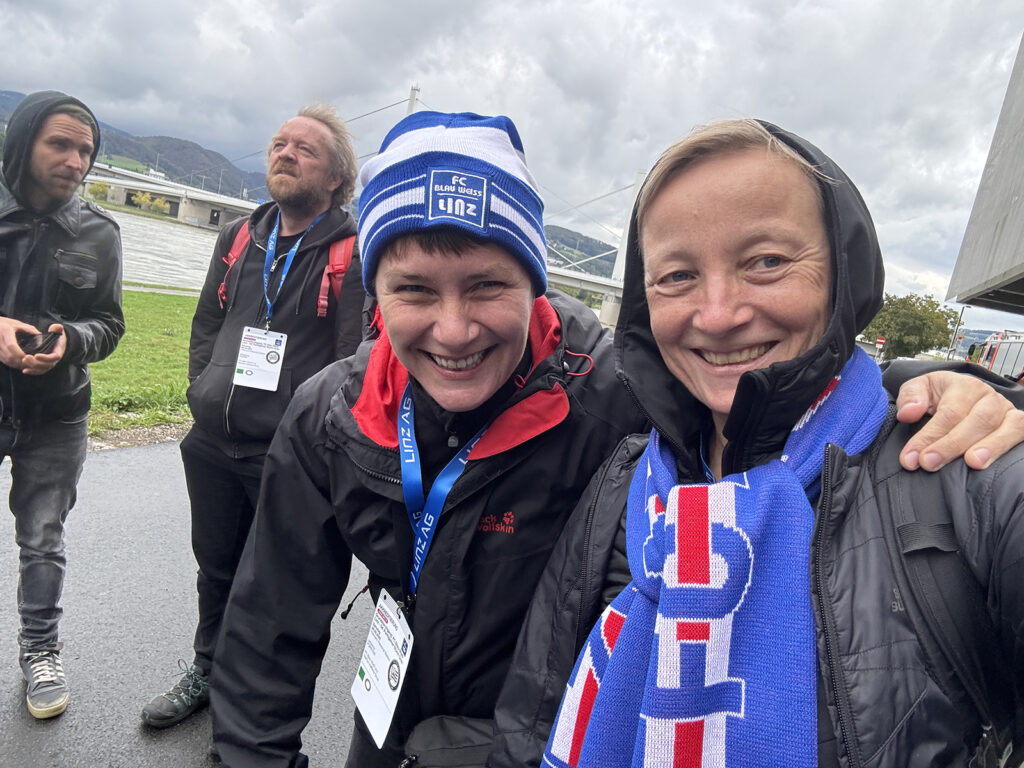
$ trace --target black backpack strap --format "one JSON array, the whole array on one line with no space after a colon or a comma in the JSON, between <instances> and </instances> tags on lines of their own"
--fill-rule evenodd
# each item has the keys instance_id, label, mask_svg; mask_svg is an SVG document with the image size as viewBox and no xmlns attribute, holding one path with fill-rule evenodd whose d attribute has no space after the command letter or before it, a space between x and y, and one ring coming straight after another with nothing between
<instances>
[{"instance_id":1,"label":"black backpack strap","mask_svg":"<svg viewBox=\"0 0 1024 768\"><path fill-rule=\"evenodd\" d=\"M986 595L959 552L960 546L939 477L932 473L903 471L899 464L899 452L920 425L897 424L891 412L869 459L885 536L900 596L916 632L932 677L959 708L976 712L983 727L971 766L999 766L1012 746L1014 699L1011 671L998 640L996 629L986 607Z\"/></svg>"}]
</instances>

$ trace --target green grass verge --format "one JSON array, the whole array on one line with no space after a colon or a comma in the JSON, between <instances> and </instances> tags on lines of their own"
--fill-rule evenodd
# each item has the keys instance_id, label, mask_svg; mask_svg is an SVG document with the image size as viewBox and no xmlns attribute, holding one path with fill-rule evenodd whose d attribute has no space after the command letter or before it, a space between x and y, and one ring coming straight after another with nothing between
<instances>
[{"instance_id":1,"label":"green grass verge","mask_svg":"<svg viewBox=\"0 0 1024 768\"><path fill-rule=\"evenodd\" d=\"M149 210L144 210L138 207L129 205L116 203L104 199L94 198L86 193L86 198L96 203L106 210L124 212L135 215L169 222L186 226L193 226L169 215L156 212Z\"/></svg>"},{"instance_id":2,"label":"green grass verge","mask_svg":"<svg viewBox=\"0 0 1024 768\"><path fill-rule=\"evenodd\" d=\"M142 281L123 280L122 285L125 290L133 289L148 289L187 294L191 296L198 297L200 290L191 288L185 288L178 286L166 284L141 282Z\"/></svg>"},{"instance_id":3,"label":"green grass verge","mask_svg":"<svg viewBox=\"0 0 1024 768\"><path fill-rule=\"evenodd\" d=\"M124 156L116 155L100 155L97 159L98 162L136 172L145 173L148 171L148 166L140 162Z\"/></svg>"},{"instance_id":4,"label":"green grass verge","mask_svg":"<svg viewBox=\"0 0 1024 768\"><path fill-rule=\"evenodd\" d=\"M127 331L114 353L108 359L91 365L92 387L92 406L89 423L90 434L97 435L116 429L164 424L189 423L191 418L186 401L188 347L191 321L196 305L196 297L127 290L124 294L123 303Z\"/></svg>"}]
</instances>

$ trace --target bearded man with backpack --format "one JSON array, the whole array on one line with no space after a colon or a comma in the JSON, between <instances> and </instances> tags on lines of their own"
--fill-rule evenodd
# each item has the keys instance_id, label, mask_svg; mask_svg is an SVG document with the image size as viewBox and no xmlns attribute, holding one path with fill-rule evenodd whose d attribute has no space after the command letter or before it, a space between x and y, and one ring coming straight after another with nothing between
<instances>
[{"instance_id":1,"label":"bearded man with backpack","mask_svg":"<svg viewBox=\"0 0 1024 768\"><path fill-rule=\"evenodd\" d=\"M193 551L199 568L197 579L199 614L192 664L180 663L185 674L171 689L153 699L141 712L143 722L156 729L176 725L209 702L208 679L222 616L255 509L265 455L280 418L298 386L334 359L349 356L361 341L363 294L358 257L352 255L357 223L343 207L353 196L357 167L347 127L333 109L325 105L305 106L279 129L268 146L266 186L273 201L258 207L249 217L225 226L219 237L193 319L190 344L188 401L195 423L180 445L191 506Z\"/></svg>"}]
</instances>

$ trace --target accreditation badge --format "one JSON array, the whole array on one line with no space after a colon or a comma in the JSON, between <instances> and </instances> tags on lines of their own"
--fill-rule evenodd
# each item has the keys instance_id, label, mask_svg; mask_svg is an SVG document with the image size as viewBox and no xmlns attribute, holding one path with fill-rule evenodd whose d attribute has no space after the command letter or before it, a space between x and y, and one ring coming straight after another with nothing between
<instances>
[{"instance_id":1,"label":"accreditation badge","mask_svg":"<svg viewBox=\"0 0 1024 768\"><path fill-rule=\"evenodd\" d=\"M234 385L272 391L277 390L283 363L287 339L287 334L246 326L243 330L233 381Z\"/></svg>"},{"instance_id":2,"label":"accreditation badge","mask_svg":"<svg viewBox=\"0 0 1024 768\"><path fill-rule=\"evenodd\" d=\"M356 676L351 687L351 695L378 748L382 748L391 724L409 663L413 641L412 632L396 601L382 588L375 610Z\"/></svg>"}]
</instances>

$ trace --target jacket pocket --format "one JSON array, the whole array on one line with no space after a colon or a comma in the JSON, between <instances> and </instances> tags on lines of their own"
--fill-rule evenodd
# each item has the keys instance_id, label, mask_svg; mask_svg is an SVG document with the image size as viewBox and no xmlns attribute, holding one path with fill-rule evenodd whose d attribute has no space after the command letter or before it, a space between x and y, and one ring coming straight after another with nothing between
<instances>
[{"instance_id":1,"label":"jacket pocket","mask_svg":"<svg viewBox=\"0 0 1024 768\"><path fill-rule=\"evenodd\" d=\"M282 369L276 392L234 385L235 363L211 362L189 386L186 395L194 420L202 428L214 434L222 434L234 441L249 441L253 440L269 442L292 396L291 373L289 369Z\"/></svg>"},{"instance_id":2,"label":"jacket pocket","mask_svg":"<svg viewBox=\"0 0 1024 768\"><path fill-rule=\"evenodd\" d=\"M204 429L216 435L224 432L223 414L226 401L230 393L235 367L234 363L226 363L210 362L201 373L188 387L186 391L187 401L195 422Z\"/></svg>"},{"instance_id":3,"label":"jacket pocket","mask_svg":"<svg viewBox=\"0 0 1024 768\"><path fill-rule=\"evenodd\" d=\"M287 407L292 395L291 370L286 368L281 371L277 389L272 391L237 385L232 385L224 410L224 430L234 441L260 441L269 443ZM234 369L232 365L232 379Z\"/></svg>"},{"instance_id":4,"label":"jacket pocket","mask_svg":"<svg viewBox=\"0 0 1024 768\"><path fill-rule=\"evenodd\" d=\"M61 283L73 289L84 290L96 288L98 277L98 260L96 256L84 253L58 250L55 255L58 262L58 276Z\"/></svg>"},{"instance_id":5,"label":"jacket pocket","mask_svg":"<svg viewBox=\"0 0 1024 768\"><path fill-rule=\"evenodd\" d=\"M57 274L58 280L55 304L57 312L62 319L74 320L79 317L97 285L99 261L96 256L84 253L59 250L54 254L58 264Z\"/></svg>"}]
</instances>

